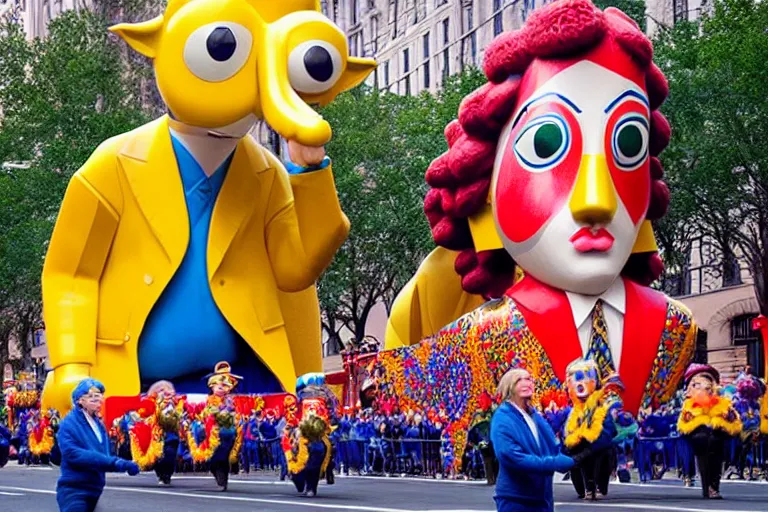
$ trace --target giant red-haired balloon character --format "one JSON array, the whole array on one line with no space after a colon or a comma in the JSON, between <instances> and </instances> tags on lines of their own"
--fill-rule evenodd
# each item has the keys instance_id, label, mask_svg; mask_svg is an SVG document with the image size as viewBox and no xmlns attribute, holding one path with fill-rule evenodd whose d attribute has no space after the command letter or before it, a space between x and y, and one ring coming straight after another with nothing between
<instances>
[{"instance_id":1,"label":"giant red-haired balloon character","mask_svg":"<svg viewBox=\"0 0 768 512\"><path fill-rule=\"evenodd\" d=\"M670 139L670 126L658 109L668 94L667 80L652 60L652 44L631 19L617 9L598 10L589 0L562 0L536 11L521 30L502 34L487 49L483 68L489 82L463 100L458 118L445 128L449 150L434 161L425 175L430 188L424 207L438 248L396 300L387 336L388 351L377 356L379 394L398 397L402 408L444 408L458 465L468 424L483 396L493 395L499 378L509 367L527 367L537 383L535 402L545 393L562 388L567 364L580 357L595 359L603 375L616 370L626 387L622 397L625 409L633 413L671 399L693 355L697 327L685 306L648 287L663 271L650 222L664 215L670 198L658 156ZM461 310L468 294L494 299L477 308ZM446 291L452 269L445 264L455 263L455 290ZM458 319L436 317L448 311L468 312ZM431 328L453 322L436 332Z\"/></svg>"}]
</instances>

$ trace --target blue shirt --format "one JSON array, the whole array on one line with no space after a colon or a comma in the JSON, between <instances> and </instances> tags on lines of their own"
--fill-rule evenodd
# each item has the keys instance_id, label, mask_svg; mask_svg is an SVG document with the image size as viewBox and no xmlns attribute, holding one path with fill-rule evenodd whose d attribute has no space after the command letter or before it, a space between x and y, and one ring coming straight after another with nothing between
<instances>
[{"instance_id":1,"label":"blue shirt","mask_svg":"<svg viewBox=\"0 0 768 512\"><path fill-rule=\"evenodd\" d=\"M241 392L270 392L281 391L281 387L272 373L254 354L252 350L225 318L214 301L208 278L207 265L207 245L211 220L215 202L224 182L233 154L229 156L209 178L182 143L172 136L172 142L184 190L189 219L190 235L186 253L178 269L151 312L140 338L138 350L139 369L143 388L158 380L165 379L173 381L179 393L208 392L204 376L212 370L218 361L227 361L232 364L233 372L244 377L244 385L239 388Z\"/></svg>"}]
</instances>

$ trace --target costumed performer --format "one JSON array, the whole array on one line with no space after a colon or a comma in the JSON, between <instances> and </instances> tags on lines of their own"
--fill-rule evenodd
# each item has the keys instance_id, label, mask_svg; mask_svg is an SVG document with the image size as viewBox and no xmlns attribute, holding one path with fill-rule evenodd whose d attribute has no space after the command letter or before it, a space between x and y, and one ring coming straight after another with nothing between
<instances>
[{"instance_id":1,"label":"costumed performer","mask_svg":"<svg viewBox=\"0 0 768 512\"><path fill-rule=\"evenodd\" d=\"M401 408L422 408L445 403L452 423L468 423L483 392L493 392L502 374L510 367L527 367L537 383L532 403L538 407L542 395L564 384L567 364L581 356L596 359L603 375L618 371L626 389L622 396L625 410L633 414L646 405L656 407L672 398L695 351L696 326L687 307L649 286L663 271L650 222L664 216L670 198L658 156L670 139L670 126L658 109L668 94L667 80L652 60L652 44L631 18L613 7L601 11L587 0L560 0L534 10L521 30L502 34L486 48L483 67L489 82L463 100L458 117L445 128L449 150L432 163L425 176L430 189L425 199L425 210L437 246L457 252L454 267L465 291L494 299L460 318L423 341L410 333L422 333L422 318L434 311L451 310L441 303L452 295L430 285L399 295L390 320L400 327L400 343L416 346L378 353L379 394L397 396ZM446 402L450 390L455 390L456 403ZM464 442L454 438L455 449L460 452ZM525 275L514 283L517 268ZM430 278L443 279L444 273L436 272ZM387 349L398 345L387 338Z\"/></svg>"},{"instance_id":2,"label":"costumed performer","mask_svg":"<svg viewBox=\"0 0 768 512\"><path fill-rule=\"evenodd\" d=\"M42 275L44 313L52 371L45 380L44 403L63 411L69 407L67 398L76 382L89 375L102 381L113 396L136 396L158 380L172 380L178 393L205 393L204 376L217 361L226 360L245 372L244 393L292 392L296 376L322 369L319 307L314 284L348 235L349 221L340 208L330 163L323 147L331 138L331 127L308 104L325 105L341 92L360 84L376 66L374 60L349 56L347 38L321 11L319 0L246 1L240 0L170 0L163 14L144 23L118 25L111 28L136 51L152 60L157 84L169 114L135 130L104 141L70 180L51 239ZM248 133L262 119L288 142L288 169Z\"/></svg>"},{"instance_id":3,"label":"costumed performer","mask_svg":"<svg viewBox=\"0 0 768 512\"><path fill-rule=\"evenodd\" d=\"M526 369L515 368L506 372L499 383L498 390L501 404L492 416L491 439L499 465L499 471L494 498L499 512L541 512L554 510L553 491L553 472L566 472L588 455L587 450L571 456L561 454L550 426L533 406L534 383L530 373Z\"/></svg>"},{"instance_id":4,"label":"costumed performer","mask_svg":"<svg viewBox=\"0 0 768 512\"><path fill-rule=\"evenodd\" d=\"M218 362L215 367L214 372L208 375L207 381L210 391L205 408L200 415L200 419L192 424L187 437L192 457L195 462L208 462L210 470L222 492L227 490L230 470L238 464L240 451L243 441L243 426L238 422L234 398L231 393L243 377L231 373L231 368L228 362Z\"/></svg>"},{"instance_id":5,"label":"costumed performer","mask_svg":"<svg viewBox=\"0 0 768 512\"><path fill-rule=\"evenodd\" d=\"M333 451L330 438L331 430L331 419L335 412L335 400L332 391L324 386L324 375L314 374L301 379L297 382L298 398L301 412L300 417L293 415L287 426L282 442L282 446L286 456L289 475L299 493L311 497L316 496L319 481L324 475L329 485L334 483L333 473Z\"/></svg>"},{"instance_id":6,"label":"costumed performer","mask_svg":"<svg viewBox=\"0 0 768 512\"><path fill-rule=\"evenodd\" d=\"M155 409L147 420L134 423L130 430L132 459L136 461L143 470L154 469L160 485L170 485L172 476L175 471L179 445L181 423L184 406L183 401L177 400L174 385L168 381L159 381L150 387L146 397L155 402Z\"/></svg>"},{"instance_id":7,"label":"costumed performer","mask_svg":"<svg viewBox=\"0 0 768 512\"><path fill-rule=\"evenodd\" d=\"M692 363L685 373L686 399L679 417L677 426L679 434L690 444L696 458L702 484L702 494L705 499L722 499L720 492L720 480L722 471L725 441L730 437L738 435L742 429L741 421L738 414L734 409L729 399L718 395L719 373L711 365Z\"/></svg>"},{"instance_id":8,"label":"costumed performer","mask_svg":"<svg viewBox=\"0 0 768 512\"><path fill-rule=\"evenodd\" d=\"M104 385L90 377L81 381L72 392L71 398L73 407L60 423L57 440L61 453L61 469L56 492L60 512L93 512L104 489L106 472L126 472L130 475L136 475L140 472L137 464L111 455L107 431L100 418L100 414L105 390Z\"/></svg>"},{"instance_id":9,"label":"costumed performer","mask_svg":"<svg viewBox=\"0 0 768 512\"><path fill-rule=\"evenodd\" d=\"M588 454L571 472L571 479L579 497L596 501L598 490L604 497L608 492L608 482L614 468L612 462L613 439L617 433L613 417L613 409L622 406L615 396L622 388L615 374L605 379L601 379L598 363L590 359L579 358L569 364L566 370L567 387L572 406L564 431L564 446L568 453L578 453L588 449Z\"/></svg>"}]
</instances>

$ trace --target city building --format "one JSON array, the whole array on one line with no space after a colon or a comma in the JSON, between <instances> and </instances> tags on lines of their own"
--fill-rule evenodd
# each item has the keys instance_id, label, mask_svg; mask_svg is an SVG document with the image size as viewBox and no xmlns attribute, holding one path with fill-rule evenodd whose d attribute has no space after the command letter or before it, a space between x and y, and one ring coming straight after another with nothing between
<instances>
[{"instance_id":1,"label":"city building","mask_svg":"<svg viewBox=\"0 0 768 512\"><path fill-rule=\"evenodd\" d=\"M32 39L46 36L48 22L64 11L89 9L93 7L93 0L0 0L0 12L5 12L6 10L17 9L18 19L23 25L28 38Z\"/></svg>"},{"instance_id":2,"label":"city building","mask_svg":"<svg viewBox=\"0 0 768 512\"><path fill-rule=\"evenodd\" d=\"M467 66L481 66L484 49L500 32L520 28L529 13L547 2L540 0L400 0L323 0L322 5L324 11L347 35L351 55L376 57L379 65L368 81L369 85L398 94L414 95L426 90L436 92L445 78L462 70Z\"/></svg>"}]
</instances>

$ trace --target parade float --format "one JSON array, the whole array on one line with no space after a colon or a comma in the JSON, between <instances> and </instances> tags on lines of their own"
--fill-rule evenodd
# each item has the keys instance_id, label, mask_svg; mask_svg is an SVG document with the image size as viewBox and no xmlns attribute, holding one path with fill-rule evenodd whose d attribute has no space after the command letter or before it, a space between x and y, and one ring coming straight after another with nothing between
<instances>
[{"instance_id":1,"label":"parade float","mask_svg":"<svg viewBox=\"0 0 768 512\"><path fill-rule=\"evenodd\" d=\"M43 394L44 406L68 411L70 392L77 382L90 375L103 383L111 396L136 397L158 379L171 381L180 394L207 393L204 376L217 361L227 360L244 376L240 394L291 393L298 375L322 370L319 307L314 283L346 238L350 225L339 204L330 163L322 146L331 139L331 126L313 109L362 82L376 66L374 60L350 56L346 35L320 12L320 0L170 0L162 15L139 24L118 24L110 29L137 52L152 60L158 89L170 113L150 123L102 143L71 179L50 241L42 275L44 314L52 372L48 373ZM248 135L257 121L264 121L289 143L285 165Z\"/></svg>"},{"instance_id":2,"label":"parade float","mask_svg":"<svg viewBox=\"0 0 768 512\"><path fill-rule=\"evenodd\" d=\"M447 438L454 466L461 460L466 433L483 395L495 396L497 380L511 367L527 368L537 384L533 402L540 407L542 396L564 388L567 364L581 356L597 360L601 373L617 372L624 386L621 396L625 411L636 415L640 409L657 408L672 399L694 354L697 327L687 307L649 286L663 271L651 223L665 214L670 199L658 156L670 140L670 126L658 109L668 94L667 80L652 59L652 45L633 20L615 8L600 10L587 0L562 0L535 10L521 30L501 34L486 50L483 67L488 82L463 100L456 119L444 129L449 149L432 163L425 176L429 187L424 207L437 248L394 301L385 347L369 368L378 401L395 399L401 409L444 410L448 419Z\"/></svg>"}]
</instances>

